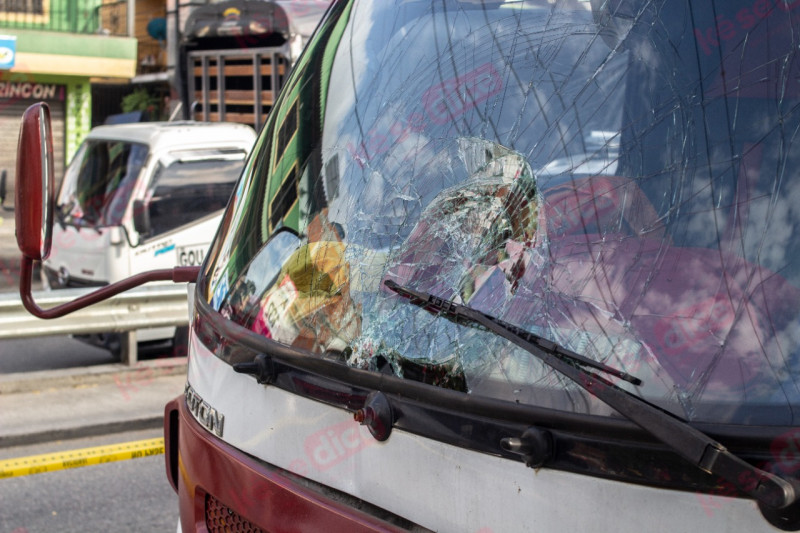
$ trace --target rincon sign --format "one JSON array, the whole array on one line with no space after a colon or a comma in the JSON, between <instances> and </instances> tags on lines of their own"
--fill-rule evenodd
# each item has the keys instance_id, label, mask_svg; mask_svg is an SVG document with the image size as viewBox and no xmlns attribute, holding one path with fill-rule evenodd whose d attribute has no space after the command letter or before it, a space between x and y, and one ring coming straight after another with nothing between
<instances>
[{"instance_id":1,"label":"rincon sign","mask_svg":"<svg viewBox=\"0 0 800 533\"><path fill-rule=\"evenodd\" d=\"M63 85L51 84L46 84L31 82L0 82L0 98L30 99L41 100L56 100L63 101L65 98L65 88Z\"/></svg>"}]
</instances>

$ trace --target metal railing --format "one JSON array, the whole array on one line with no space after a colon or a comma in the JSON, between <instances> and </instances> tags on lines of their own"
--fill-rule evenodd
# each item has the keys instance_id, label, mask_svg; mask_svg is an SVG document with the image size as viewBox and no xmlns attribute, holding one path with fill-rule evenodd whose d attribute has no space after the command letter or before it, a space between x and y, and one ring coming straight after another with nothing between
<instances>
[{"instance_id":1,"label":"metal railing","mask_svg":"<svg viewBox=\"0 0 800 533\"><path fill-rule=\"evenodd\" d=\"M189 308L187 294L193 294L194 285L169 285L144 286L123 293L60 318L47 320L36 318L25 310L17 293L0 294L0 340L72 334L85 334L114 332L122 334L121 359L124 364L135 365L138 359L136 330L157 327L184 326L188 324ZM94 289L63 289L52 291L36 291L33 298L41 307L50 307L66 303Z\"/></svg>"}]
</instances>

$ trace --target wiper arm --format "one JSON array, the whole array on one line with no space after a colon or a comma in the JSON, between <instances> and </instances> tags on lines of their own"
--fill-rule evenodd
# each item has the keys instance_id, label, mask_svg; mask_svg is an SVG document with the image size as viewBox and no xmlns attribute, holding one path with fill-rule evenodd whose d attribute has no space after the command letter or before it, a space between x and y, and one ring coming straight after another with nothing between
<instances>
[{"instance_id":1,"label":"wiper arm","mask_svg":"<svg viewBox=\"0 0 800 533\"><path fill-rule=\"evenodd\" d=\"M618 387L611 382L586 368L590 367L618 377L624 373L588 359L496 318L466 306L419 291L402 286L390 280L385 280L384 285L395 293L409 299L412 304L457 320L477 324L516 344L568 378L671 448L678 454L705 472L719 476L759 502L773 509L782 509L794 503L798 496L792 484L782 478L751 465L726 449L723 445L676 416ZM635 381L625 380L635 384L641 383L638 379L630 376Z\"/></svg>"},{"instance_id":2,"label":"wiper arm","mask_svg":"<svg viewBox=\"0 0 800 533\"><path fill-rule=\"evenodd\" d=\"M493 329L493 331L507 338L513 342L518 338L523 340L554 356L572 366L588 367L616 377L638 386L643 383L640 379L627 373L581 355L565 348L554 342L494 317L474 310L465 306L424 293L401 286L391 280L386 280L383 285L400 295L411 299L412 303L436 312L442 313L458 321L460 319L472 322L479 322L463 311L468 310L479 314L486 320L498 326L504 332L510 333L511 337Z\"/></svg>"}]
</instances>

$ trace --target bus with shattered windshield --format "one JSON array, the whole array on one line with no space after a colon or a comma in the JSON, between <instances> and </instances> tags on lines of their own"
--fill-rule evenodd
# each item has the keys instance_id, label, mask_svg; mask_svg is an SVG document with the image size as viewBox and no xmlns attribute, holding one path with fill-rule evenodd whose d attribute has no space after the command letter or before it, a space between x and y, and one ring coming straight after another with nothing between
<instances>
[{"instance_id":1,"label":"bus with shattered windshield","mask_svg":"<svg viewBox=\"0 0 800 533\"><path fill-rule=\"evenodd\" d=\"M800 108L800 2L793 0L519 0L339 0L332 3L288 79L243 171L202 267L178 267L149 277L194 282L189 364L185 393L165 407L166 473L180 500L180 530L187 531L642 531L794 531L800 529L800 313ZM19 237L24 270L48 252L47 110L38 106L25 115L20 143L22 158L30 220ZM49 317L70 309L42 309L33 301L23 275L21 292L30 312Z\"/></svg>"}]
</instances>

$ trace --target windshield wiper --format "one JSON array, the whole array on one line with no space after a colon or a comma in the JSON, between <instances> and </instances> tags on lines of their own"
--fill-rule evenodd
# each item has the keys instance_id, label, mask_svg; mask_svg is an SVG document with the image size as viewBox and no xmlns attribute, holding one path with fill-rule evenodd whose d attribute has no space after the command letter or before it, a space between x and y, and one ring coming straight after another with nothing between
<instances>
[{"instance_id":1,"label":"windshield wiper","mask_svg":"<svg viewBox=\"0 0 800 533\"><path fill-rule=\"evenodd\" d=\"M601 376L587 369L587 366L624 379L622 375L630 377L627 381L639 385L638 379L574 353L517 327L467 306L420 291L402 286L391 280L386 280L383 285L399 295L408 298L412 304L451 319L479 325L519 346L567 377L625 417L641 427L701 470L724 479L762 504L773 509L783 509L796 501L797 494L792 484L777 476L754 466L728 451L723 445L676 416L620 388Z\"/></svg>"},{"instance_id":2,"label":"windshield wiper","mask_svg":"<svg viewBox=\"0 0 800 533\"><path fill-rule=\"evenodd\" d=\"M640 379L627 373L581 355L547 339L486 314L480 313L482 317L496 325L512 335L509 340L521 339L554 356L572 366L588 367L616 377L638 386L643 383ZM472 322L478 322L474 318L462 312L462 309L479 313L479 312L465 306L424 293L401 286L391 280L385 280L384 285L398 294L410 298L416 304L442 314L459 322L466 320Z\"/></svg>"}]
</instances>

